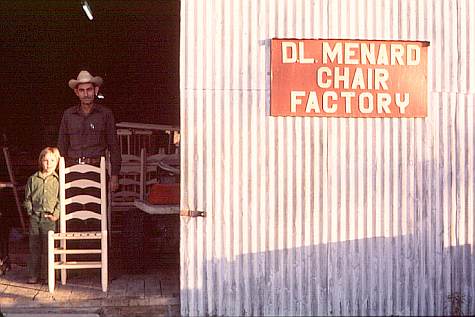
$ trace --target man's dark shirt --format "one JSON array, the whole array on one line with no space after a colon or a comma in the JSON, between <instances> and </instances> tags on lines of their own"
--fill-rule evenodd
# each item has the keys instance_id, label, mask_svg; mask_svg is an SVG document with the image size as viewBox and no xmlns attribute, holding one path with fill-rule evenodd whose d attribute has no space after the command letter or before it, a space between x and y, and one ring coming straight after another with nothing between
<instances>
[{"instance_id":1,"label":"man's dark shirt","mask_svg":"<svg viewBox=\"0 0 475 317\"><path fill-rule=\"evenodd\" d=\"M58 147L62 156L75 159L82 157L96 158L101 156L105 156L106 149L110 150L111 170L111 175L118 175L120 171L121 158L120 149L117 139L115 127L115 120L111 110L95 103L91 111L88 115L83 114L79 106L74 106L66 109L63 115L60 127L58 141Z\"/></svg>"}]
</instances>

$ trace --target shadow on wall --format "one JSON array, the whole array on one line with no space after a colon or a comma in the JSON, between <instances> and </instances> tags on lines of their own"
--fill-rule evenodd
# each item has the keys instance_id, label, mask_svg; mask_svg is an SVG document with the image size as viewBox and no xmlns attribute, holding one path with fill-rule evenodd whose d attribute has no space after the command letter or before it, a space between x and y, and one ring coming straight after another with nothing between
<instances>
[{"instance_id":1,"label":"shadow on wall","mask_svg":"<svg viewBox=\"0 0 475 317\"><path fill-rule=\"evenodd\" d=\"M475 314L474 292L473 287L475 260L471 244L440 249L435 242L421 235L406 235L392 238L372 238L285 249L266 252L241 255L234 262L221 259L205 262L205 266L194 265L202 272L194 271L197 288L181 290L182 314L187 315L355 315L469 315ZM184 276L182 271L182 279L193 280L191 276ZM202 283L197 279L198 275L205 277Z\"/></svg>"}]
</instances>

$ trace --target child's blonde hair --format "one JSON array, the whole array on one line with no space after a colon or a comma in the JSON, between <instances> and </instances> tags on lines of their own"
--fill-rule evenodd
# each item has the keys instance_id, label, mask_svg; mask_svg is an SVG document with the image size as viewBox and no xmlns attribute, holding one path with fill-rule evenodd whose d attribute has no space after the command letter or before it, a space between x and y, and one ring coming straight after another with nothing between
<instances>
[{"instance_id":1,"label":"child's blonde hair","mask_svg":"<svg viewBox=\"0 0 475 317\"><path fill-rule=\"evenodd\" d=\"M51 153L55 157L57 161L57 165L55 169L57 169L58 165L59 165L60 155L59 149L56 147L45 147L40 153L38 161L38 166L40 171L42 171L43 170L42 161L46 155L46 154Z\"/></svg>"}]
</instances>

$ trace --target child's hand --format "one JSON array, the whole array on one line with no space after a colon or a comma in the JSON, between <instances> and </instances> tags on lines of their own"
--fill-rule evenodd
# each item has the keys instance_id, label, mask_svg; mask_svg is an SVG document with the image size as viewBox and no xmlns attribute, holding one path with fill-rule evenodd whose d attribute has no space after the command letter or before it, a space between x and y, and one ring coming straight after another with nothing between
<instances>
[{"instance_id":1,"label":"child's hand","mask_svg":"<svg viewBox=\"0 0 475 317\"><path fill-rule=\"evenodd\" d=\"M47 214L44 216L54 222L58 220L58 217L51 214Z\"/></svg>"}]
</instances>

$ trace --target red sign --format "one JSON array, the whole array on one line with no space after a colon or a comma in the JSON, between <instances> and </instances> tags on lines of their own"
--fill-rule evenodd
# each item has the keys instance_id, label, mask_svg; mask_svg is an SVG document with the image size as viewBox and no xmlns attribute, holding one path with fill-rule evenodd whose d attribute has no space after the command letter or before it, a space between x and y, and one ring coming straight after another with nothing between
<instances>
[{"instance_id":1,"label":"red sign","mask_svg":"<svg viewBox=\"0 0 475 317\"><path fill-rule=\"evenodd\" d=\"M272 39L271 56L271 104L270 108L272 116L310 116L333 117L427 117L427 42L403 41L337 40Z\"/></svg>"}]
</instances>

